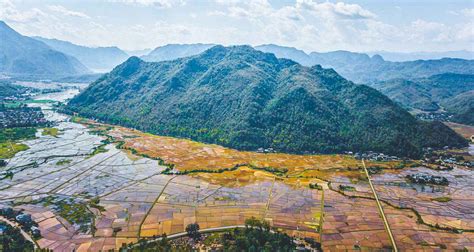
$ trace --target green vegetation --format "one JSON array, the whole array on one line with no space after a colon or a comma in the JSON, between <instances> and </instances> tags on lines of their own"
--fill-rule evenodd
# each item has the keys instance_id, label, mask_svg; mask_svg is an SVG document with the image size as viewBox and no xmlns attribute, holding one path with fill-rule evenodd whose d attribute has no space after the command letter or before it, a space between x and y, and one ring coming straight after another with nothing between
<instances>
[{"instance_id":1,"label":"green vegetation","mask_svg":"<svg viewBox=\"0 0 474 252\"><path fill-rule=\"evenodd\" d=\"M92 156L96 155L100 153L104 153L108 151L105 147L107 144L101 144L101 145L94 147L92 153L89 155Z\"/></svg>"},{"instance_id":2,"label":"green vegetation","mask_svg":"<svg viewBox=\"0 0 474 252\"><path fill-rule=\"evenodd\" d=\"M42 135L47 135L55 137L57 137L59 133L59 129L55 128L43 128L42 133Z\"/></svg>"},{"instance_id":3,"label":"green vegetation","mask_svg":"<svg viewBox=\"0 0 474 252\"><path fill-rule=\"evenodd\" d=\"M291 237L284 233L272 231L269 223L263 220L261 221L253 217L245 221L246 228L236 228L226 232L213 233L209 235L201 241L202 235L199 231L199 225L196 223L188 225L186 229L188 236L208 246L214 244L221 244L223 251L233 252L244 251L260 251L264 252L277 251L283 252L294 251L296 247ZM183 242L174 243L167 238L165 233L160 241L147 242L147 240L142 239L136 244L123 244L120 251L170 251L194 251L189 243ZM320 244L311 239L306 240L315 248L320 248Z\"/></svg>"},{"instance_id":4,"label":"green vegetation","mask_svg":"<svg viewBox=\"0 0 474 252\"><path fill-rule=\"evenodd\" d=\"M434 201L441 202L443 203L448 202L452 200L450 197L444 196L442 197L433 198L430 200Z\"/></svg>"},{"instance_id":5,"label":"green vegetation","mask_svg":"<svg viewBox=\"0 0 474 252\"><path fill-rule=\"evenodd\" d=\"M356 189L354 187L345 185L339 185L339 190L344 191L356 191Z\"/></svg>"},{"instance_id":6,"label":"green vegetation","mask_svg":"<svg viewBox=\"0 0 474 252\"><path fill-rule=\"evenodd\" d=\"M69 164L73 161L70 159L61 159L63 160L58 160L60 161L56 162L56 165L60 166Z\"/></svg>"},{"instance_id":7,"label":"green vegetation","mask_svg":"<svg viewBox=\"0 0 474 252\"><path fill-rule=\"evenodd\" d=\"M474 74L462 74L444 73L424 78L420 78L412 80L396 79L386 81L373 84L371 85L395 101L410 109L419 109L423 111L436 111L443 107L449 113L455 115L450 120L461 123L474 125Z\"/></svg>"},{"instance_id":8,"label":"green vegetation","mask_svg":"<svg viewBox=\"0 0 474 252\"><path fill-rule=\"evenodd\" d=\"M186 226L186 232L189 238L192 238L194 240L199 240L201 237L201 233L199 232L200 228L199 224L197 223L191 223Z\"/></svg>"},{"instance_id":9,"label":"green vegetation","mask_svg":"<svg viewBox=\"0 0 474 252\"><path fill-rule=\"evenodd\" d=\"M156 134L187 138L202 142L213 143L242 150L255 150L259 148L272 148L279 152L298 153L334 153L348 150L364 152L369 150L400 156L421 157L422 147L465 146L467 141L442 124L418 121L406 111L376 90L363 85L356 85L344 79L333 70L316 66L309 68L285 59L278 59L273 55L260 52L246 46L225 47L216 46L197 56L158 63L147 63L136 57L132 57L109 73L92 84L83 92L71 100L65 109L68 113L77 112L82 116L95 118L108 122L138 129Z\"/></svg>"},{"instance_id":10,"label":"green vegetation","mask_svg":"<svg viewBox=\"0 0 474 252\"><path fill-rule=\"evenodd\" d=\"M11 82L7 80L0 80L0 100L3 101L5 97L16 97L25 93L28 89L28 88L18 85L16 85Z\"/></svg>"},{"instance_id":11,"label":"green vegetation","mask_svg":"<svg viewBox=\"0 0 474 252\"><path fill-rule=\"evenodd\" d=\"M42 203L44 206L48 206L54 209L58 214L69 222L69 223L78 225L81 232L86 233L89 231L93 234L96 228L92 225L94 221L94 217L93 213L89 211L88 206L90 204L85 204L72 198L60 198L53 196L49 196L42 199L37 202L32 203Z\"/></svg>"},{"instance_id":12,"label":"green vegetation","mask_svg":"<svg viewBox=\"0 0 474 252\"><path fill-rule=\"evenodd\" d=\"M292 238L285 233L275 232L271 231L269 223L263 220L258 220L253 217L246 220L245 223L246 227L242 229L237 228L223 234L221 242L223 245L225 251L292 251L296 248Z\"/></svg>"},{"instance_id":13,"label":"green vegetation","mask_svg":"<svg viewBox=\"0 0 474 252\"><path fill-rule=\"evenodd\" d=\"M16 153L29 149L29 148L27 145L19 143L16 143L9 141L7 142L0 143L0 159L9 159L13 157Z\"/></svg>"},{"instance_id":14,"label":"green vegetation","mask_svg":"<svg viewBox=\"0 0 474 252\"><path fill-rule=\"evenodd\" d=\"M26 106L26 104L33 103L39 104L50 103L54 103L57 101L49 100L33 100L29 99L31 100L25 100L9 101L2 104L7 108L18 108Z\"/></svg>"},{"instance_id":15,"label":"green vegetation","mask_svg":"<svg viewBox=\"0 0 474 252\"><path fill-rule=\"evenodd\" d=\"M34 139L35 137L36 132L36 128L30 127L17 127L15 128L4 128L0 129L0 142L13 141L23 140Z\"/></svg>"},{"instance_id":16,"label":"green vegetation","mask_svg":"<svg viewBox=\"0 0 474 252\"><path fill-rule=\"evenodd\" d=\"M265 167L258 167L253 165L249 165L250 167L251 168L257 170L261 170L269 172L278 176L284 176L288 171L288 169L284 168Z\"/></svg>"},{"instance_id":17,"label":"green vegetation","mask_svg":"<svg viewBox=\"0 0 474 252\"><path fill-rule=\"evenodd\" d=\"M103 206L99 205L100 204L100 200L99 197L95 197L91 199L89 203L90 207L95 208L102 212L106 210L105 209Z\"/></svg>"},{"instance_id":18,"label":"green vegetation","mask_svg":"<svg viewBox=\"0 0 474 252\"><path fill-rule=\"evenodd\" d=\"M34 245L29 241L24 238L19 228L13 227L4 222L0 221L0 230L4 231L0 235L0 251L34 251Z\"/></svg>"},{"instance_id":19,"label":"green vegetation","mask_svg":"<svg viewBox=\"0 0 474 252\"><path fill-rule=\"evenodd\" d=\"M13 157L17 153L29 149L27 145L20 143L15 142L19 140L24 140L31 139L35 138L36 129L29 127L24 128L20 127L15 128L6 128L0 129L0 159L8 159Z\"/></svg>"},{"instance_id":20,"label":"green vegetation","mask_svg":"<svg viewBox=\"0 0 474 252\"><path fill-rule=\"evenodd\" d=\"M309 186L310 189L323 190L322 186L316 183L310 183Z\"/></svg>"}]
</instances>

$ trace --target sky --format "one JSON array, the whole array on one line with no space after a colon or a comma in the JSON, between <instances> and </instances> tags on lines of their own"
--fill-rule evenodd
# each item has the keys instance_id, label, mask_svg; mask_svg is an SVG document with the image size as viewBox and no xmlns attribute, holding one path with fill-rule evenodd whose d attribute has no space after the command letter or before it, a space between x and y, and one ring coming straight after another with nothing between
<instances>
[{"instance_id":1,"label":"sky","mask_svg":"<svg viewBox=\"0 0 474 252\"><path fill-rule=\"evenodd\" d=\"M65 0L61 1L43 0L0 0L0 19L23 35L60 39L87 46L117 46L126 50L137 50L156 47L171 43L213 43L227 45L243 44L256 45L269 43L299 48L307 52L316 51L321 52L337 50L346 50L363 52L372 51L389 51L400 52L474 50L474 0L422 0L418 1L398 0L350 0L336 1L314 0L108 0Z\"/></svg>"}]
</instances>

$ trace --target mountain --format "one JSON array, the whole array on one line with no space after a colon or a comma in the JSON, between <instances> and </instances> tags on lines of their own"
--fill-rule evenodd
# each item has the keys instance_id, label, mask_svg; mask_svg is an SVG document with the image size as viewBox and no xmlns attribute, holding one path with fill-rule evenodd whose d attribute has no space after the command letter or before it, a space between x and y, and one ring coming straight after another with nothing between
<instances>
[{"instance_id":1,"label":"mountain","mask_svg":"<svg viewBox=\"0 0 474 252\"><path fill-rule=\"evenodd\" d=\"M28 37L23 36L15 31L2 21L0 21L0 36L1 40L0 47L0 74L16 77L25 77L48 78L62 76L69 76L89 73L89 70L76 59L73 57L52 49L44 43Z\"/></svg>"},{"instance_id":2,"label":"mountain","mask_svg":"<svg viewBox=\"0 0 474 252\"><path fill-rule=\"evenodd\" d=\"M150 49L146 48L148 49L136 50L126 50L125 52L130 56L135 56L139 57L144 56L148 54L153 50L151 49Z\"/></svg>"},{"instance_id":3,"label":"mountain","mask_svg":"<svg viewBox=\"0 0 474 252\"><path fill-rule=\"evenodd\" d=\"M474 60L474 51L461 50L459 51L435 52L411 52L409 53L397 52L377 51L368 53L369 55L373 55L377 54L382 56L385 60L390 61L403 61L426 60L436 59L449 58L457 58L461 59Z\"/></svg>"},{"instance_id":4,"label":"mountain","mask_svg":"<svg viewBox=\"0 0 474 252\"><path fill-rule=\"evenodd\" d=\"M331 153L349 150L363 151L370 150L405 156L420 156L422 147L462 146L466 143L464 139L439 122L430 123L419 121L384 95L374 89L364 85L357 85L341 77L333 69L324 69L319 66L306 67L288 59L280 59L271 54L258 51L248 46L235 46L231 47L215 46L196 56L161 62L145 62L136 57L132 57L109 73L103 76L70 101L66 108L69 113L76 112L84 116L139 129L157 134L189 138L199 141L218 144L242 150L255 150L260 147L271 147L281 152L300 153L312 152Z\"/></svg>"},{"instance_id":5,"label":"mountain","mask_svg":"<svg viewBox=\"0 0 474 252\"><path fill-rule=\"evenodd\" d=\"M420 78L411 80L399 79L395 79L377 83L371 84L371 86L379 90L393 100L401 104L408 109L417 109L425 111L437 111L443 108L448 112L454 114L454 121L473 125L474 119L474 113L469 113L474 111L474 75L470 74L460 74L446 73L444 74L435 75L425 78Z\"/></svg>"},{"instance_id":6,"label":"mountain","mask_svg":"<svg viewBox=\"0 0 474 252\"><path fill-rule=\"evenodd\" d=\"M294 48L275 45L264 45L254 47L264 52L272 53L279 57L291 59L307 66L320 65L326 68L332 68L344 77L357 83L368 83L398 78L410 79L423 77L450 72L450 73L469 74L474 73L474 61L470 60L450 58L445 58L437 60L420 60L401 62L393 62L384 60L382 56L378 55L369 56L363 53L357 53L346 51L338 51L322 53L313 52L308 54Z\"/></svg>"},{"instance_id":7,"label":"mountain","mask_svg":"<svg viewBox=\"0 0 474 252\"><path fill-rule=\"evenodd\" d=\"M126 60L130 56L120 49L116 47L97 47L95 48L77 45L69 42L55 39L51 39L39 37L34 37L35 39L43 42L55 50L59 51L65 54L70 55L76 58L83 64L90 69L96 72L105 72L109 71Z\"/></svg>"},{"instance_id":8,"label":"mountain","mask_svg":"<svg viewBox=\"0 0 474 252\"><path fill-rule=\"evenodd\" d=\"M290 59L299 63L306 66L310 66L314 65L312 62L311 57L303 51L295 48L293 47L289 47L281 46L273 44L265 44L263 45L255 46L254 48L263 52L273 53L274 54L279 58L283 58Z\"/></svg>"},{"instance_id":9,"label":"mountain","mask_svg":"<svg viewBox=\"0 0 474 252\"><path fill-rule=\"evenodd\" d=\"M173 60L179 58L187 57L199 54L215 45L212 44L204 44L199 43L195 44L170 44L156 48L148 54L141 57L144 61L155 62Z\"/></svg>"},{"instance_id":10,"label":"mountain","mask_svg":"<svg viewBox=\"0 0 474 252\"><path fill-rule=\"evenodd\" d=\"M474 89L460 94L450 99L446 99L444 102L445 109L449 112L454 114L452 119L452 121L470 125L474 126Z\"/></svg>"}]
</instances>

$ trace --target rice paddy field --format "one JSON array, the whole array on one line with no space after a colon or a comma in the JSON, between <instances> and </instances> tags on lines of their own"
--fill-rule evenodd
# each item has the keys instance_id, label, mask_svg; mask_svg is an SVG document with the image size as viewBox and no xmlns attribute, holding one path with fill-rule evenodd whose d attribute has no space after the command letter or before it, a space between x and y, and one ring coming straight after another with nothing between
<instances>
[{"instance_id":1,"label":"rice paddy field","mask_svg":"<svg viewBox=\"0 0 474 252\"><path fill-rule=\"evenodd\" d=\"M0 171L13 173L13 177L0 180L0 207L12 207L30 213L39 226L43 237L37 241L40 247L60 251L103 251L120 248L122 244L136 242L140 239L183 232L188 224L197 222L202 229L242 225L247 218L254 217L267 220L273 227L296 237L310 237L321 242L325 251L366 250L390 250L392 245L380 214L361 161L347 155L303 155L245 152L183 139L152 135L135 130L62 115L49 109L49 103L35 103L43 108L47 118L55 123L55 134L37 134L36 138L20 142L28 147L8 159L8 165ZM460 166L454 169L441 171L425 167L418 161L405 162L393 161L389 162L366 162L367 167L378 167L379 171L371 177L399 251L474 250L474 176L469 168ZM406 176L420 172L448 178L449 185L419 185L406 181ZM42 96L41 99L55 99Z\"/></svg>"}]
</instances>

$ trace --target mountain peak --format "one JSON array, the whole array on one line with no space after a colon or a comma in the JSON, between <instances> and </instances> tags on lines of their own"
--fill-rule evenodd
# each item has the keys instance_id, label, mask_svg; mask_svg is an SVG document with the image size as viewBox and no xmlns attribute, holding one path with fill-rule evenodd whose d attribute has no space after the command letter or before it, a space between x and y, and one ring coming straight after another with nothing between
<instances>
[{"instance_id":1,"label":"mountain peak","mask_svg":"<svg viewBox=\"0 0 474 252\"><path fill-rule=\"evenodd\" d=\"M290 61L277 59L273 54L261 52L248 46L215 46L193 57L153 63L143 62L136 57L131 57L104 78L98 80L68 103L68 109L87 117L92 117L114 123L149 131L156 134L188 138L203 142L214 143L242 150L253 150L270 147L281 152L300 153L305 152L334 153L348 150L357 151L369 150L403 156L418 156L427 143L433 143L434 147L449 145L465 145L463 138L451 134L448 127L438 128L433 136L429 134L431 126L418 121L411 115L378 91L367 86L354 84L339 76L335 71L317 67L309 68ZM367 132L367 125L371 125L371 130Z\"/></svg>"}]
</instances>

